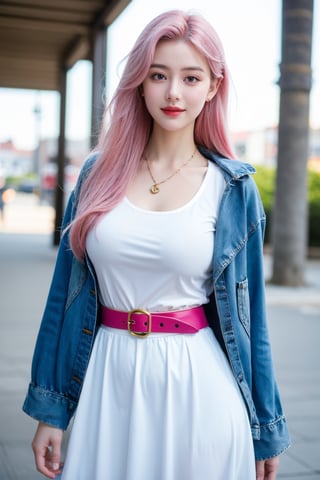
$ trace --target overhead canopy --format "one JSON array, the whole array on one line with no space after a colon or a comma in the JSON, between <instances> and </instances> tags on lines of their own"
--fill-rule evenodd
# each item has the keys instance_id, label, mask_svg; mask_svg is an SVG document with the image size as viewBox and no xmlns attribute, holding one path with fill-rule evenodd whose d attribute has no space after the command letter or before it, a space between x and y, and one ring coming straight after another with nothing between
<instances>
[{"instance_id":1,"label":"overhead canopy","mask_svg":"<svg viewBox=\"0 0 320 480\"><path fill-rule=\"evenodd\" d=\"M59 90L59 69L63 66L71 67L78 59L92 59L92 37L96 31L110 24L130 2L129 0L0 0L0 87L46 90Z\"/></svg>"}]
</instances>

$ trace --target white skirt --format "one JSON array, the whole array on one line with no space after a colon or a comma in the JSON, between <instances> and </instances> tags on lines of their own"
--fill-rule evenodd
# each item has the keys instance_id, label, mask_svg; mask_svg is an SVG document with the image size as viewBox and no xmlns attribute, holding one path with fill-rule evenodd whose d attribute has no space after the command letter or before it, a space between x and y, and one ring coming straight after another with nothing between
<instances>
[{"instance_id":1,"label":"white skirt","mask_svg":"<svg viewBox=\"0 0 320 480\"><path fill-rule=\"evenodd\" d=\"M146 338L136 338L124 331L102 326L97 335L72 429L61 480L255 480L255 463L249 423L244 403L227 361L210 328L206 328L193 335L177 334L152 334Z\"/></svg>"}]
</instances>

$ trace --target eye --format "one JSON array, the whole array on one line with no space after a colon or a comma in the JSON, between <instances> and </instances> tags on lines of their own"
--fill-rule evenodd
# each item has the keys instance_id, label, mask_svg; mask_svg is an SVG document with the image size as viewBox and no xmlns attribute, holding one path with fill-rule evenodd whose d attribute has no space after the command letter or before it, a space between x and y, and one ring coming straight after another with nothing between
<instances>
[{"instance_id":1,"label":"eye","mask_svg":"<svg viewBox=\"0 0 320 480\"><path fill-rule=\"evenodd\" d=\"M165 75L161 73L155 73L151 74L151 79L157 81L161 81L166 79Z\"/></svg>"},{"instance_id":2,"label":"eye","mask_svg":"<svg viewBox=\"0 0 320 480\"><path fill-rule=\"evenodd\" d=\"M199 78L189 75L191 76L187 76L185 79L186 83L189 83L194 84L200 81Z\"/></svg>"}]
</instances>

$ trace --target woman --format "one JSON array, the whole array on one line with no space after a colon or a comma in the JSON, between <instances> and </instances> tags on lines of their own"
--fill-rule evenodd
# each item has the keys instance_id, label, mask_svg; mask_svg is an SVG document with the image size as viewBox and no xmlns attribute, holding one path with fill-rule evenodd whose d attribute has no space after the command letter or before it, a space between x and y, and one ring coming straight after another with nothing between
<instances>
[{"instance_id":1,"label":"woman","mask_svg":"<svg viewBox=\"0 0 320 480\"><path fill-rule=\"evenodd\" d=\"M108 128L103 127L98 149L86 162L67 208L55 271L34 354L32 376L24 410L40 422L32 445L38 470L51 479L62 472L62 480L133 480L231 480L276 479L279 454L288 447L289 439L273 371L265 317L262 243L265 219L259 196L251 178L252 166L234 160L226 125L228 74L220 41L210 25L200 17L172 10L157 17L142 32L130 54L118 88L107 112ZM76 409L65 465L62 470L60 450L62 435Z\"/></svg>"}]
</instances>

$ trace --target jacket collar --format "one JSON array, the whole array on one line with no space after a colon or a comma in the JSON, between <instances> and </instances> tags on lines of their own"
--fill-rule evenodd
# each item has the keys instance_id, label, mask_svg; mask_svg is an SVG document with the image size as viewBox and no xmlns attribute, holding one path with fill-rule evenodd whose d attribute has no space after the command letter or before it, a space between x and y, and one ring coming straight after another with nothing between
<instances>
[{"instance_id":1,"label":"jacket collar","mask_svg":"<svg viewBox=\"0 0 320 480\"><path fill-rule=\"evenodd\" d=\"M238 179L244 176L255 173L255 169L250 164L242 162L237 160L226 158L201 146L198 147L201 154L218 165L222 170L227 181L233 179Z\"/></svg>"}]
</instances>

